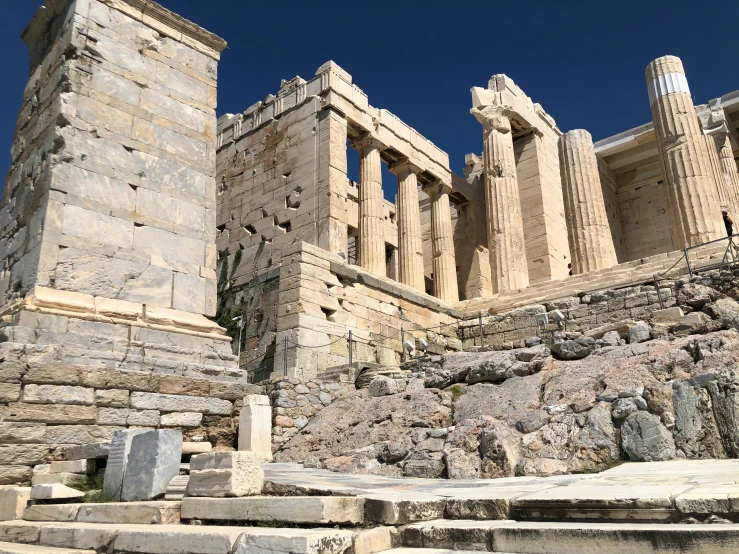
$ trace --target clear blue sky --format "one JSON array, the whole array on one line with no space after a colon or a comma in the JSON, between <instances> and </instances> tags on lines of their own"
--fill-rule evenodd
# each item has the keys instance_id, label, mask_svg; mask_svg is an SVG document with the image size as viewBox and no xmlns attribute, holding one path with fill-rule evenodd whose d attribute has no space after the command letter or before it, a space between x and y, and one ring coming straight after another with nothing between
<instances>
[{"instance_id":1,"label":"clear blue sky","mask_svg":"<svg viewBox=\"0 0 739 554\"><path fill-rule=\"evenodd\" d=\"M457 0L291 1L259 2L248 0L159 0L165 6L228 40L219 69L219 114L239 112L278 89L280 81L298 75L309 79L320 65L330 58L347 70L375 107L388 109L450 154L451 169L461 174L465 153L481 151L481 126L469 115L471 86L485 86L491 74L506 73L554 117L560 129L587 128L597 140L638 125L651 119L643 70L652 59L669 53L683 59L694 100L699 104L739 88L739 44L735 27L739 17L739 2L708 3L679 0L625 0L618 2L567 0ZM19 36L42 0L14 0L0 23L0 49L3 53L3 85L0 91L0 144L3 173L7 169L15 119L28 73L27 51ZM395 185L386 182L386 197L393 198Z\"/></svg>"}]
</instances>

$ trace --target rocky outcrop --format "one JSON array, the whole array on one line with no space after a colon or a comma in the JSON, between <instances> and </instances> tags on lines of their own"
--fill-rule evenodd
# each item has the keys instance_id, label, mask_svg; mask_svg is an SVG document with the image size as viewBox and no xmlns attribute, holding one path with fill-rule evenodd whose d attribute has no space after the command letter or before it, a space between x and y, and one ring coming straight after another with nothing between
<instances>
[{"instance_id":1,"label":"rocky outcrop","mask_svg":"<svg viewBox=\"0 0 739 554\"><path fill-rule=\"evenodd\" d=\"M324 407L305 428L275 452L276 461L306 461L312 465L343 471L427 477L490 478L520 474L545 475L601 470L624 461L647 461L739 457L739 361L739 304L703 282L678 281L675 291L679 306L640 321L628 320L606 324L583 335L570 331L557 332L546 342L537 336L526 341L527 348L455 353L412 364L413 377L395 383L383 381L372 387L383 395L374 397L367 390L357 391Z\"/></svg>"}]
</instances>

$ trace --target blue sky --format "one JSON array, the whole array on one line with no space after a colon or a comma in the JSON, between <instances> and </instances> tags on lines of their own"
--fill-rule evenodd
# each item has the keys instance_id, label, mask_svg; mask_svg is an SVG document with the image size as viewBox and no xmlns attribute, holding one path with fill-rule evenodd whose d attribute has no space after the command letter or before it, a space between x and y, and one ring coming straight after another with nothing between
<instances>
[{"instance_id":1,"label":"blue sky","mask_svg":"<svg viewBox=\"0 0 739 554\"><path fill-rule=\"evenodd\" d=\"M298 75L308 79L322 63L331 58L351 74L355 83L367 93L372 106L388 109L450 154L450 168L461 174L465 153L481 151L481 126L469 115L471 86L485 86L491 74L506 73L555 119L560 129L587 128L597 140L649 121L650 115L643 70L652 59L668 53L682 57L695 102L701 103L739 88L739 45L734 27L739 19L739 1L709 4L676 0L624 0L620 2L519 0L376 0L369 2L325 0L321 2L296 1L260 2L245 0L159 0L165 6L228 40L230 46L223 54L219 72L219 114L239 112L278 89L280 81ZM0 51L4 52L3 85L0 89L0 146L3 171L7 168L15 121L28 73L27 51L19 36L42 0L15 0L0 24ZM393 198L395 186L388 178L385 182L386 197Z\"/></svg>"}]
</instances>

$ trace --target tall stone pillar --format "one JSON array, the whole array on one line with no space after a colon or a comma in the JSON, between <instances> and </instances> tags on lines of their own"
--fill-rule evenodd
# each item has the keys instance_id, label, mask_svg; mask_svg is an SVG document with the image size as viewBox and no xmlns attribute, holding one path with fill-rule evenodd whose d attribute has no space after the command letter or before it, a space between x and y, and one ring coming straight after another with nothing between
<instances>
[{"instance_id":1,"label":"tall stone pillar","mask_svg":"<svg viewBox=\"0 0 739 554\"><path fill-rule=\"evenodd\" d=\"M359 229L358 252L358 265L379 276L386 276L386 263L383 221L383 200L380 153L383 145L376 139L369 135L354 142L353 145L359 153L359 172L360 176L359 191Z\"/></svg>"},{"instance_id":2,"label":"tall stone pillar","mask_svg":"<svg viewBox=\"0 0 739 554\"><path fill-rule=\"evenodd\" d=\"M722 233L721 209L707 144L702 133L683 68L681 60L673 56L665 56L652 61L647 68L646 77L658 148L664 171L673 226L673 243L675 247L682 248L700 244L720 237Z\"/></svg>"},{"instance_id":3,"label":"tall stone pillar","mask_svg":"<svg viewBox=\"0 0 739 554\"><path fill-rule=\"evenodd\" d=\"M733 150L728 132L714 137L718 153L719 161L725 188L728 194L729 200L732 205L730 209L732 212L732 218L739 216L739 173L736 162L734 159Z\"/></svg>"},{"instance_id":4,"label":"tall stone pillar","mask_svg":"<svg viewBox=\"0 0 739 554\"><path fill-rule=\"evenodd\" d=\"M490 258L492 287L493 295L507 290L526 288L529 283L520 200L510 122L498 107L488 106L483 109L473 109L473 114L483 126L484 134L484 156L485 192L487 215L488 242Z\"/></svg>"},{"instance_id":5,"label":"tall stone pillar","mask_svg":"<svg viewBox=\"0 0 739 554\"><path fill-rule=\"evenodd\" d=\"M424 292L424 266L420 210L417 186L417 174L421 171L418 167L406 160L395 164L389 169L398 176L398 190L396 211L397 215L399 281L420 291Z\"/></svg>"},{"instance_id":6,"label":"tall stone pillar","mask_svg":"<svg viewBox=\"0 0 739 554\"><path fill-rule=\"evenodd\" d=\"M604 202L595 150L590 133L582 129L569 131L560 138L560 156L566 220L568 224L568 232L573 274L585 273L613 266L618 263Z\"/></svg>"},{"instance_id":7,"label":"tall stone pillar","mask_svg":"<svg viewBox=\"0 0 739 554\"><path fill-rule=\"evenodd\" d=\"M458 285L456 275L456 267L449 195L451 189L447 184L437 181L425 189L431 200L431 223L434 288L434 296L448 303L454 303L459 301Z\"/></svg>"}]
</instances>

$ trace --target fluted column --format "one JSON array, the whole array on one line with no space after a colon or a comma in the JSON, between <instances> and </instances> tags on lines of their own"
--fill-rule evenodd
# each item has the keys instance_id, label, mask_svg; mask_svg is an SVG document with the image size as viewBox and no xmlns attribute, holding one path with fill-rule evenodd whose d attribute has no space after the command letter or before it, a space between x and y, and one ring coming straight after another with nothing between
<instances>
[{"instance_id":1,"label":"fluted column","mask_svg":"<svg viewBox=\"0 0 739 554\"><path fill-rule=\"evenodd\" d=\"M645 71L658 148L664 171L673 226L673 246L677 248L688 247L715 239L722 235L721 211L715 179L707 144L702 133L689 90L682 63L678 57L666 56L652 61Z\"/></svg>"},{"instance_id":2,"label":"fluted column","mask_svg":"<svg viewBox=\"0 0 739 554\"><path fill-rule=\"evenodd\" d=\"M728 195L732 218L739 216L739 173L736 162L734 159L733 150L728 132L715 135L715 142L718 154L723 181Z\"/></svg>"},{"instance_id":3,"label":"fluted column","mask_svg":"<svg viewBox=\"0 0 739 554\"><path fill-rule=\"evenodd\" d=\"M452 190L448 185L440 181L436 181L425 188L425 192L429 195L431 202L431 233L433 264L434 290L434 296L448 303L454 303L459 301L458 285L456 275L456 266L449 194Z\"/></svg>"},{"instance_id":4,"label":"fluted column","mask_svg":"<svg viewBox=\"0 0 739 554\"><path fill-rule=\"evenodd\" d=\"M509 290L527 287L529 283L522 218L522 214L510 122L500 109L493 106L488 106L481 110L473 108L472 113L484 127L484 165L488 239L491 271L492 290L494 294Z\"/></svg>"},{"instance_id":5,"label":"fluted column","mask_svg":"<svg viewBox=\"0 0 739 554\"><path fill-rule=\"evenodd\" d=\"M366 136L356 141L352 144L359 154L359 226L358 249L358 265L379 276L386 276L386 262L383 220L383 202L381 161L380 154L382 147L381 143L372 137Z\"/></svg>"},{"instance_id":6,"label":"fluted column","mask_svg":"<svg viewBox=\"0 0 739 554\"><path fill-rule=\"evenodd\" d=\"M607 215L601 185L597 159L591 135L587 130L572 130L560 137L560 155L565 208L573 274L579 274L613 266L618 263Z\"/></svg>"},{"instance_id":7,"label":"fluted column","mask_svg":"<svg viewBox=\"0 0 739 554\"><path fill-rule=\"evenodd\" d=\"M390 167L391 171L398 176L398 191L396 211L396 216L398 235L398 255L399 281L420 291L425 292L424 279L424 266L420 209L417 186L417 174L422 170L405 159Z\"/></svg>"}]
</instances>

